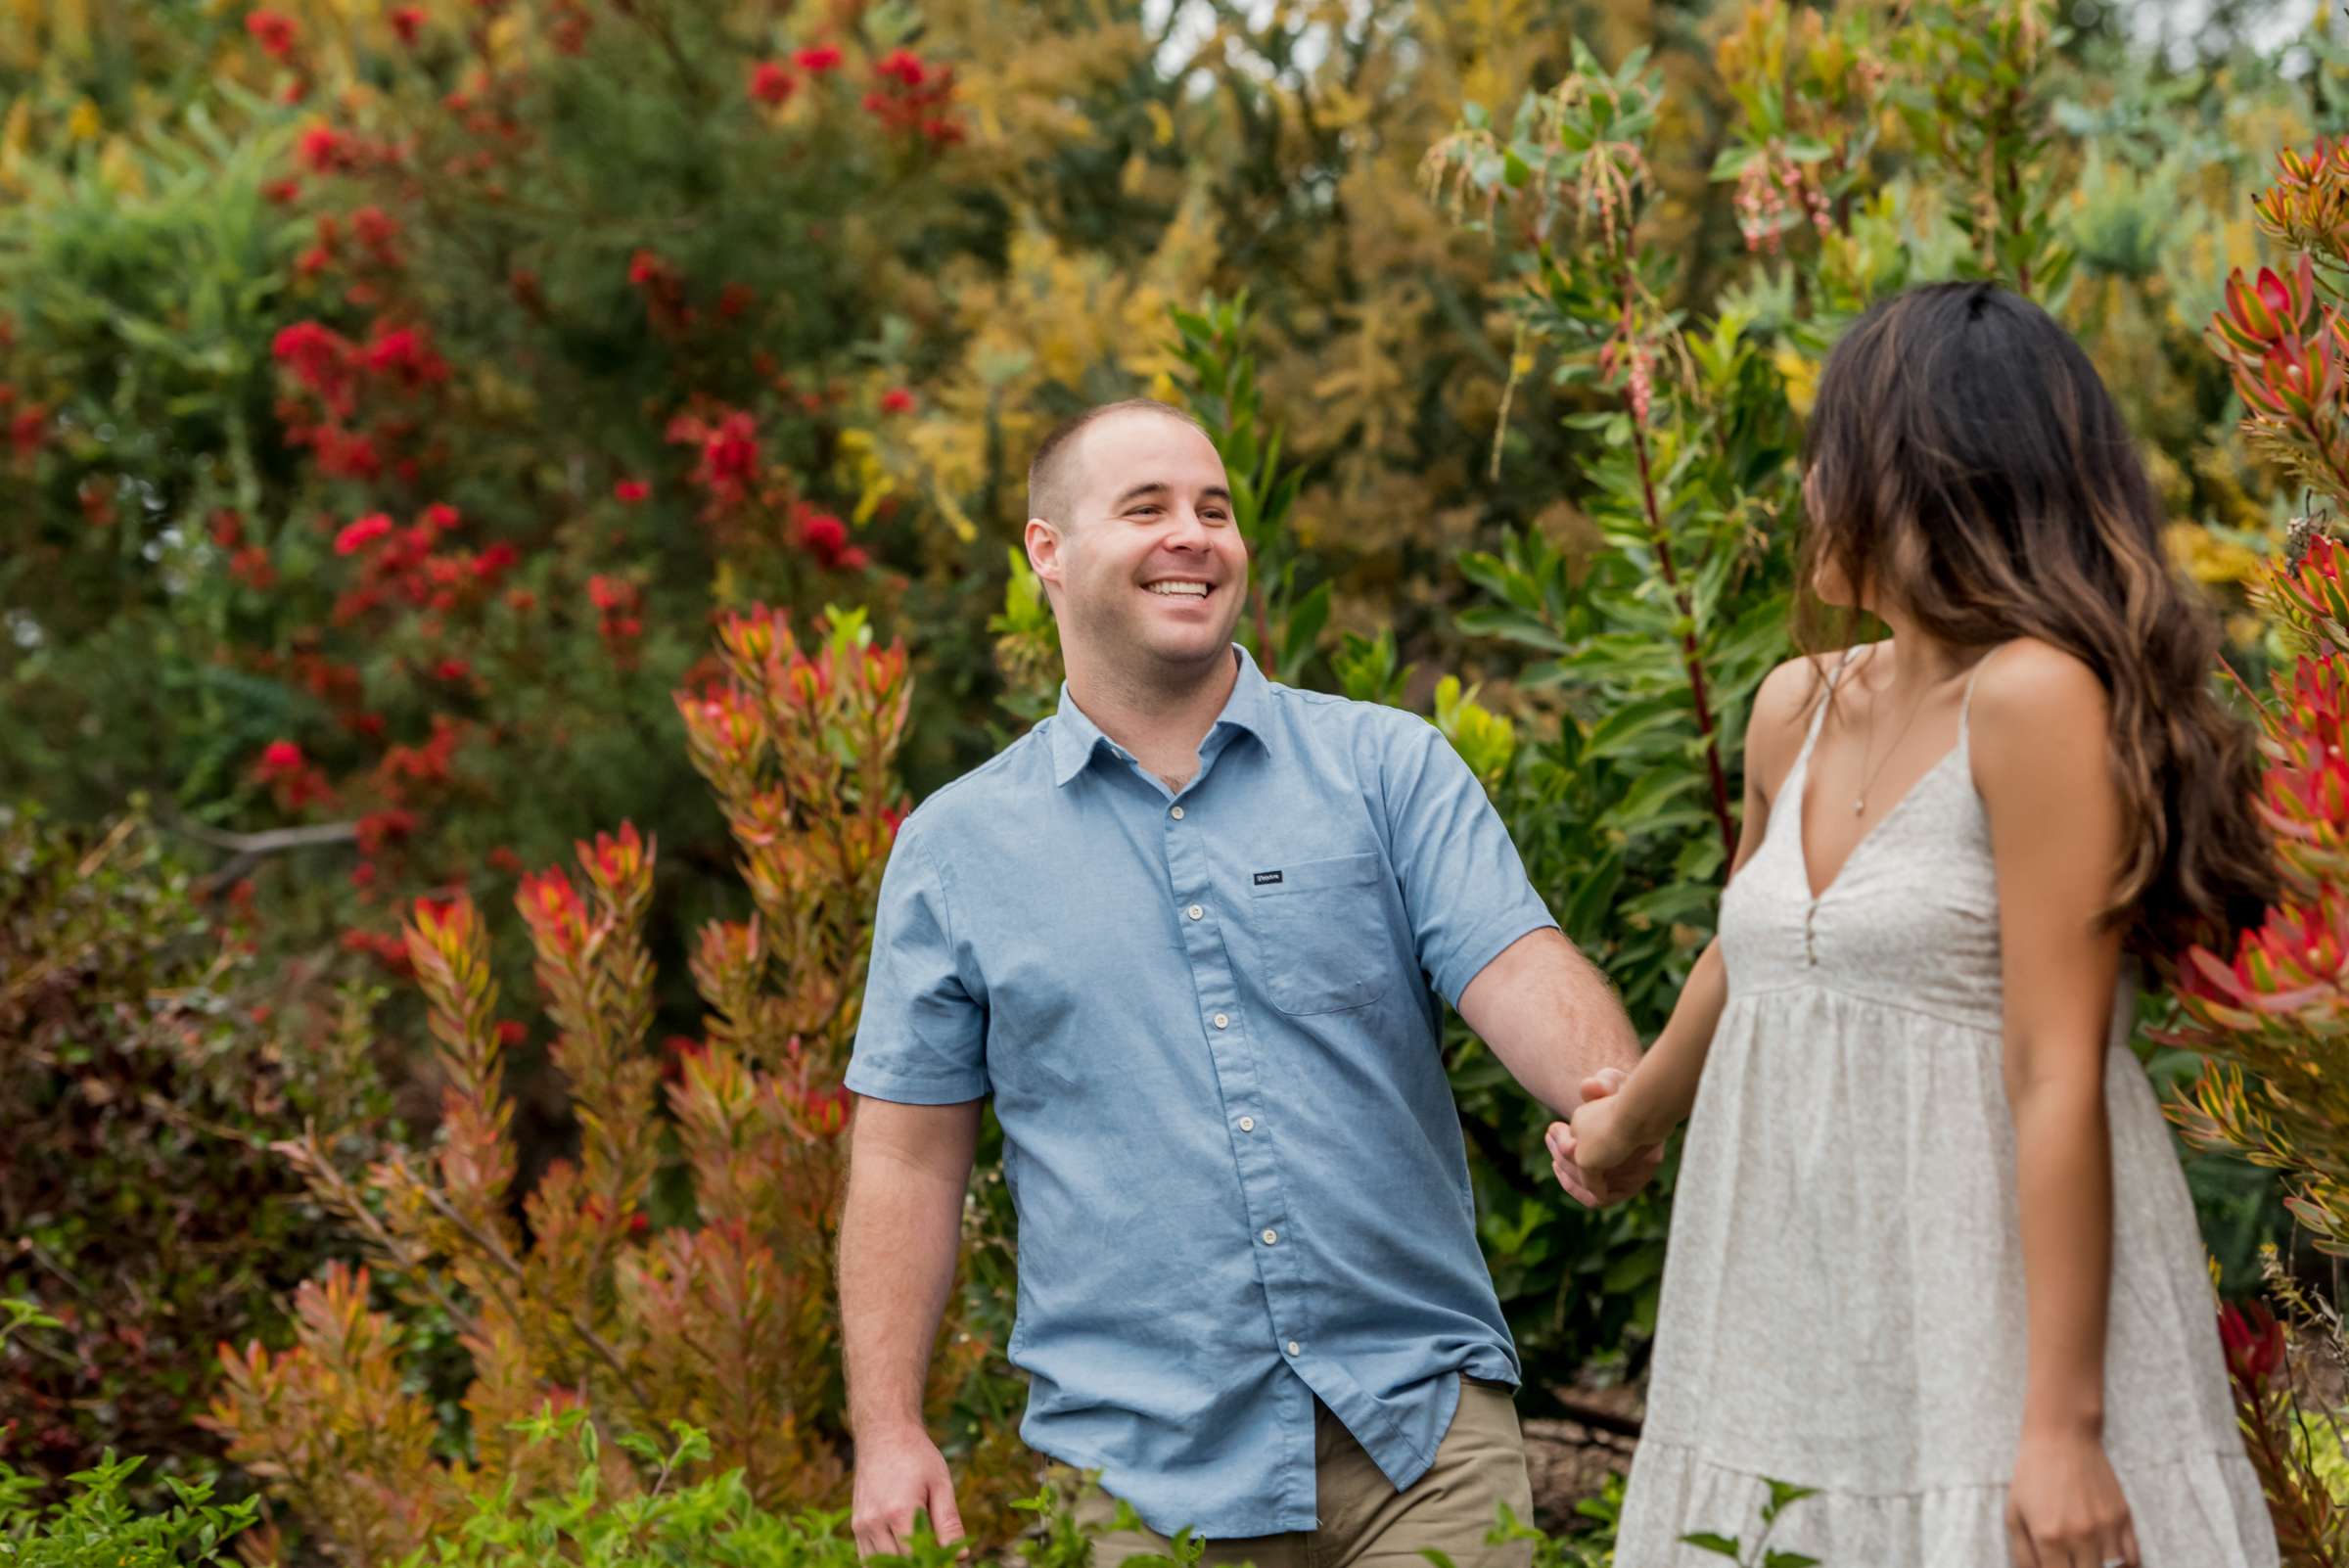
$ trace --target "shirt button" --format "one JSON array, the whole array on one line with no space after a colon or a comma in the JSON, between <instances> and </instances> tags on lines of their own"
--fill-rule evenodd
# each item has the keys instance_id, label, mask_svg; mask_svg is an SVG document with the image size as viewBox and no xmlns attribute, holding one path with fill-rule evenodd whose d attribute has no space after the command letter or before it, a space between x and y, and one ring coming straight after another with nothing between
<instances>
[{"instance_id":1,"label":"shirt button","mask_svg":"<svg viewBox=\"0 0 2349 1568\"><path fill-rule=\"evenodd\" d=\"M1202 905L1194 903L1187 908L1186 912L1189 918L1194 921L1201 920L1204 915L1204 909Z\"/></svg>"},{"instance_id":2,"label":"shirt button","mask_svg":"<svg viewBox=\"0 0 2349 1568\"><path fill-rule=\"evenodd\" d=\"M1184 808L1177 805L1171 807L1171 817L1176 820L1182 819L1184 815Z\"/></svg>"},{"instance_id":3,"label":"shirt button","mask_svg":"<svg viewBox=\"0 0 2349 1568\"><path fill-rule=\"evenodd\" d=\"M1214 1014L1213 1021L1214 1027L1219 1030L1223 1030L1227 1028L1229 1023L1228 1015L1221 1013Z\"/></svg>"},{"instance_id":4,"label":"shirt button","mask_svg":"<svg viewBox=\"0 0 2349 1568\"><path fill-rule=\"evenodd\" d=\"M1242 1116L1238 1122L1238 1126L1243 1132L1252 1132L1256 1125L1253 1118L1248 1116Z\"/></svg>"},{"instance_id":5,"label":"shirt button","mask_svg":"<svg viewBox=\"0 0 2349 1568\"><path fill-rule=\"evenodd\" d=\"M1267 1227L1261 1233L1263 1242L1268 1246L1276 1243L1278 1238L1276 1230Z\"/></svg>"},{"instance_id":6,"label":"shirt button","mask_svg":"<svg viewBox=\"0 0 2349 1568\"><path fill-rule=\"evenodd\" d=\"M1287 1342L1286 1347L1287 1354L1293 1357L1301 1355L1301 1345L1296 1341L1292 1340Z\"/></svg>"}]
</instances>

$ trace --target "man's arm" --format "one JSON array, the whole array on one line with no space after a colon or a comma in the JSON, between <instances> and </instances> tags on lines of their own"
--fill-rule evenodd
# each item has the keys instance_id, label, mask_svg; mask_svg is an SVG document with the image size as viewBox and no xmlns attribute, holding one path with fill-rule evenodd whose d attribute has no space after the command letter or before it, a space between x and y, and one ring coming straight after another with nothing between
<instances>
[{"instance_id":1,"label":"man's arm","mask_svg":"<svg viewBox=\"0 0 2349 1568\"><path fill-rule=\"evenodd\" d=\"M1581 1085L1609 1068L1628 1073L1640 1059L1636 1036L1620 999L1597 969L1554 927L1523 935L1487 965L1461 993L1456 1011L1531 1095L1563 1120L1586 1098Z\"/></svg>"},{"instance_id":2,"label":"man's arm","mask_svg":"<svg viewBox=\"0 0 2349 1568\"><path fill-rule=\"evenodd\" d=\"M914 1510L923 1507L939 1540L951 1541L963 1535L947 1467L923 1423L922 1401L932 1351L957 1263L965 1193L974 1157L983 1101L914 1106L860 1096L853 1121L851 1167L839 1240L838 1277L851 1425L855 1441L852 1528L859 1554L903 1552L910 1545Z\"/></svg>"}]
</instances>

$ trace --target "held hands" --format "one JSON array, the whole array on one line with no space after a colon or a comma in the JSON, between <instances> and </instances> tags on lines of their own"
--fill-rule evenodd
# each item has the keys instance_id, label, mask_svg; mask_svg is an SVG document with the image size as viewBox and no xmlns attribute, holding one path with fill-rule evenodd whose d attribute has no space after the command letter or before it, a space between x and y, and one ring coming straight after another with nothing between
<instances>
[{"instance_id":1,"label":"held hands","mask_svg":"<svg viewBox=\"0 0 2349 1568\"><path fill-rule=\"evenodd\" d=\"M1559 1184L1585 1206L1595 1208L1618 1202L1635 1193L1652 1176L1663 1156L1662 1143L1637 1144L1621 1125L1617 1095L1629 1075L1611 1067L1584 1081L1580 1087L1583 1102L1569 1123L1551 1123L1544 1136Z\"/></svg>"},{"instance_id":2,"label":"held hands","mask_svg":"<svg viewBox=\"0 0 2349 1568\"><path fill-rule=\"evenodd\" d=\"M888 1430L857 1442L854 1459L852 1528L859 1559L878 1553L902 1554L912 1547L915 1509L926 1509L933 1534L944 1544L959 1540L965 1535L954 1499L950 1472L940 1451L920 1426ZM958 1553L958 1561L970 1557L968 1546Z\"/></svg>"},{"instance_id":3,"label":"held hands","mask_svg":"<svg viewBox=\"0 0 2349 1568\"><path fill-rule=\"evenodd\" d=\"M2142 1562L2127 1502L2099 1439L2085 1433L2035 1434L2026 1428L2009 1493L2006 1522L2014 1568L2139 1568Z\"/></svg>"}]
</instances>

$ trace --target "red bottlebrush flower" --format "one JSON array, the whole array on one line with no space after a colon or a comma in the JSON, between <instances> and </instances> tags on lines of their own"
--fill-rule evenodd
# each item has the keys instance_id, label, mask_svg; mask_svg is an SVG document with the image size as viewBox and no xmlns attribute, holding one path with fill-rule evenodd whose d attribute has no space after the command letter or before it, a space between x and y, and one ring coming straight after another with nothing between
<instances>
[{"instance_id":1,"label":"red bottlebrush flower","mask_svg":"<svg viewBox=\"0 0 2349 1568\"><path fill-rule=\"evenodd\" d=\"M521 1046L527 1040L527 1028L520 1021L502 1020L496 1026L496 1037L500 1045L509 1049Z\"/></svg>"},{"instance_id":2,"label":"red bottlebrush flower","mask_svg":"<svg viewBox=\"0 0 2349 1568\"><path fill-rule=\"evenodd\" d=\"M258 545L249 545L237 551L231 559L229 569L232 576L258 591L265 591L275 585L276 577L273 562L265 548Z\"/></svg>"},{"instance_id":3,"label":"red bottlebrush flower","mask_svg":"<svg viewBox=\"0 0 2349 1568\"><path fill-rule=\"evenodd\" d=\"M302 164L314 172L345 171L355 164L355 153L347 138L332 126L314 125L304 131L297 144L299 157Z\"/></svg>"},{"instance_id":4,"label":"red bottlebrush flower","mask_svg":"<svg viewBox=\"0 0 2349 1568\"><path fill-rule=\"evenodd\" d=\"M10 424L10 438L12 449L19 458L29 458L38 452L46 441L48 430L48 413L44 405L32 404L23 408L13 417Z\"/></svg>"},{"instance_id":5,"label":"red bottlebrush flower","mask_svg":"<svg viewBox=\"0 0 2349 1568\"><path fill-rule=\"evenodd\" d=\"M472 672L468 661L452 657L442 659L434 668L434 673L438 679L453 682L463 680Z\"/></svg>"},{"instance_id":6,"label":"red bottlebrush flower","mask_svg":"<svg viewBox=\"0 0 2349 1568\"><path fill-rule=\"evenodd\" d=\"M250 12L245 19L245 28L267 55L282 60L290 56L297 42L299 31L294 21L280 12L264 8Z\"/></svg>"},{"instance_id":7,"label":"red bottlebrush flower","mask_svg":"<svg viewBox=\"0 0 2349 1568\"><path fill-rule=\"evenodd\" d=\"M759 456L753 416L738 412L727 417L716 431L704 442L703 457L704 465L713 481L740 483L755 475Z\"/></svg>"},{"instance_id":8,"label":"red bottlebrush flower","mask_svg":"<svg viewBox=\"0 0 2349 1568\"><path fill-rule=\"evenodd\" d=\"M416 818L412 812L402 807L393 807L363 814L356 823L356 838L362 853L377 854L388 843L412 836L416 826Z\"/></svg>"},{"instance_id":9,"label":"red bottlebrush flower","mask_svg":"<svg viewBox=\"0 0 2349 1568\"><path fill-rule=\"evenodd\" d=\"M374 862L369 860L361 860L354 866L349 874L349 882L355 888L363 892L372 888L378 880L378 868Z\"/></svg>"},{"instance_id":10,"label":"red bottlebrush flower","mask_svg":"<svg viewBox=\"0 0 2349 1568\"><path fill-rule=\"evenodd\" d=\"M717 303L718 314L724 319L733 320L745 313L756 301L756 293L749 286L736 282L730 282L722 286Z\"/></svg>"},{"instance_id":11,"label":"red bottlebrush flower","mask_svg":"<svg viewBox=\"0 0 2349 1568\"><path fill-rule=\"evenodd\" d=\"M298 177L289 176L267 182L261 188L264 198L275 205L289 205L299 198L302 184Z\"/></svg>"},{"instance_id":12,"label":"red bottlebrush flower","mask_svg":"<svg viewBox=\"0 0 2349 1568\"><path fill-rule=\"evenodd\" d=\"M449 373L447 365L429 346L417 329L403 327L380 331L365 350L365 363L369 369L392 377L411 389L430 383L447 380Z\"/></svg>"},{"instance_id":13,"label":"red bottlebrush flower","mask_svg":"<svg viewBox=\"0 0 2349 1568\"><path fill-rule=\"evenodd\" d=\"M615 484L613 492L616 499L623 504L637 504L646 499L652 490L648 482L635 479L622 479Z\"/></svg>"},{"instance_id":14,"label":"red bottlebrush flower","mask_svg":"<svg viewBox=\"0 0 2349 1568\"><path fill-rule=\"evenodd\" d=\"M334 547L337 554L346 556L356 553L372 542L393 531L393 522L387 514L374 513L356 520L342 530L335 538Z\"/></svg>"},{"instance_id":15,"label":"red bottlebrush flower","mask_svg":"<svg viewBox=\"0 0 2349 1568\"><path fill-rule=\"evenodd\" d=\"M208 533L215 544L224 549L235 549L243 542L241 515L232 508L218 508L213 511L207 521Z\"/></svg>"},{"instance_id":16,"label":"red bottlebrush flower","mask_svg":"<svg viewBox=\"0 0 2349 1568\"><path fill-rule=\"evenodd\" d=\"M493 542L474 560L472 569L477 580L490 581L514 565L520 558L519 548L507 539Z\"/></svg>"},{"instance_id":17,"label":"red bottlebrush flower","mask_svg":"<svg viewBox=\"0 0 2349 1568\"><path fill-rule=\"evenodd\" d=\"M852 546L841 552L833 564L836 569L845 572L862 571L870 565L870 557L862 548Z\"/></svg>"},{"instance_id":18,"label":"red bottlebrush flower","mask_svg":"<svg viewBox=\"0 0 2349 1568\"><path fill-rule=\"evenodd\" d=\"M625 605L633 600L635 593L633 585L599 574L591 576L587 585L590 600L599 611L607 612Z\"/></svg>"},{"instance_id":19,"label":"red bottlebrush flower","mask_svg":"<svg viewBox=\"0 0 2349 1568\"><path fill-rule=\"evenodd\" d=\"M491 848L485 858L491 868L507 874L519 874L524 867L521 858L511 847L501 845Z\"/></svg>"},{"instance_id":20,"label":"red bottlebrush flower","mask_svg":"<svg viewBox=\"0 0 2349 1568\"><path fill-rule=\"evenodd\" d=\"M779 106L787 101L797 89L797 79L780 64L773 62L760 62L752 69L748 88L749 96L755 101L771 106Z\"/></svg>"},{"instance_id":21,"label":"red bottlebrush flower","mask_svg":"<svg viewBox=\"0 0 2349 1568\"><path fill-rule=\"evenodd\" d=\"M454 506L444 502L436 502L427 507L421 517L421 523L438 532L444 532L458 527L462 520L461 513Z\"/></svg>"},{"instance_id":22,"label":"red bottlebrush flower","mask_svg":"<svg viewBox=\"0 0 2349 1568\"><path fill-rule=\"evenodd\" d=\"M289 740L277 739L264 748L258 769L267 777L293 772L305 765L305 760L299 745Z\"/></svg>"},{"instance_id":23,"label":"red bottlebrush flower","mask_svg":"<svg viewBox=\"0 0 2349 1568\"><path fill-rule=\"evenodd\" d=\"M811 74L822 74L838 69L844 61L843 51L836 45L825 44L804 47L795 53L793 61L800 69Z\"/></svg>"},{"instance_id":24,"label":"red bottlebrush flower","mask_svg":"<svg viewBox=\"0 0 2349 1568\"><path fill-rule=\"evenodd\" d=\"M395 33L403 44L412 46L417 42L426 18L423 7L413 5L401 5L393 8L389 14L389 20Z\"/></svg>"},{"instance_id":25,"label":"red bottlebrush flower","mask_svg":"<svg viewBox=\"0 0 2349 1568\"><path fill-rule=\"evenodd\" d=\"M884 413L898 414L911 411L915 406L916 398L908 389L898 387L885 392L880 400L880 408Z\"/></svg>"},{"instance_id":26,"label":"red bottlebrush flower","mask_svg":"<svg viewBox=\"0 0 2349 1568\"><path fill-rule=\"evenodd\" d=\"M848 532L845 525L838 517L823 513L808 515L802 523L800 543L828 567L836 566L843 552L848 546Z\"/></svg>"},{"instance_id":27,"label":"red bottlebrush flower","mask_svg":"<svg viewBox=\"0 0 2349 1568\"><path fill-rule=\"evenodd\" d=\"M639 249L631 254L627 275L628 283L640 287L663 280L671 275L668 265L658 254L649 250Z\"/></svg>"},{"instance_id":28,"label":"red bottlebrush flower","mask_svg":"<svg viewBox=\"0 0 2349 1568\"><path fill-rule=\"evenodd\" d=\"M378 259L389 263L395 257L394 244L401 230L398 220L372 204L358 209L349 216L354 237L376 254Z\"/></svg>"},{"instance_id":29,"label":"red bottlebrush flower","mask_svg":"<svg viewBox=\"0 0 2349 1568\"><path fill-rule=\"evenodd\" d=\"M883 59L876 67L876 74L885 78L894 78L908 87L919 87L925 79L926 69L919 57L909 50L899 47Z\"/></svg>"}]
</instances>

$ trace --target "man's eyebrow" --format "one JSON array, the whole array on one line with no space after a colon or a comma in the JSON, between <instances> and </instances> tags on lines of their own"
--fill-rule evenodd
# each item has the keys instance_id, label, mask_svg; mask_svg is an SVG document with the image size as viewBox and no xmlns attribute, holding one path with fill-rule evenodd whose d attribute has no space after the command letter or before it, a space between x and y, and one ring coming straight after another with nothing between
<instances>
[{"instance_id":1,"label":"man's eyebrow","mask_svg":"<svg viewBox=\"0 0 2349 1568\"><path fill-rule=\"evenodd\" d=\"M1155 493L1165 493L1172 487L1163 482L1147 482L1130 487L1118 498L1113 509L1121 510L1137 499ZM1231 500L1231 492L1221 484L1208 487L1201 492L1201 499L1218 498L1227 502Z\"/></svg>"}]
</instances>

